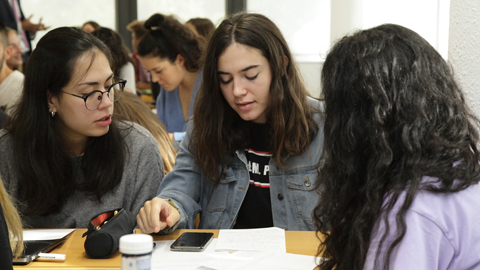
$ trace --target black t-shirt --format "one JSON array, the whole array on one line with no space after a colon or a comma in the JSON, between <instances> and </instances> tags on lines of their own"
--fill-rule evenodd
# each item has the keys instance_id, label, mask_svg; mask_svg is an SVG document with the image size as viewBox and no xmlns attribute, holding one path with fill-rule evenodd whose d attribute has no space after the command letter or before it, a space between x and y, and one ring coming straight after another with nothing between
<instances>
[{"instance_id":1,"label":"black t-shirt","mask_svg":"<svg viewBox=\"0 0 480 270\"><path fill-rule=\"evenodd\" d=\"M245 151L248 164L250 179L248 190L241 206L234 227L235 229L256 228L273 227L273 222L270 194L269 169L269 163L271 155L268 151L268 145L267 128L265 124L258 124L252 123L254 126L249 147Z\"/></svg>"}]
</instances>

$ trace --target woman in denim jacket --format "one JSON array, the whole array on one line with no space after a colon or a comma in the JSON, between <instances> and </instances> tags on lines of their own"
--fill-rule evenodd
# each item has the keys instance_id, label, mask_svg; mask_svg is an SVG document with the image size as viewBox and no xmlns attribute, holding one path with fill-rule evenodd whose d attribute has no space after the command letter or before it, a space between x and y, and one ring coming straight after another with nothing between
<instances>
[{"instance_id":1,"label":"woman in denim jacket","mask_svg":"<svg viewBox=\"0 0 480 270\"><path fill-rule=\"evenodd\" d=\"M160 232L167 233L177 228L194 228L196 215L200 214L199 229L255 228L274 226L290 230L316 230L311 213L319 198L314 189L319 161L323 147L323 122L322 103L310 97L303 84L287 44L279 30L268 18L258 14L237 14L223 21L211 37L205 60L202 86L196 100L193 120L189 121L186 136L181 143L174 170L167 175L160 186L155 199L147 201L137 217L139 227L145 233Z\"/></svg>"}]
</instances>

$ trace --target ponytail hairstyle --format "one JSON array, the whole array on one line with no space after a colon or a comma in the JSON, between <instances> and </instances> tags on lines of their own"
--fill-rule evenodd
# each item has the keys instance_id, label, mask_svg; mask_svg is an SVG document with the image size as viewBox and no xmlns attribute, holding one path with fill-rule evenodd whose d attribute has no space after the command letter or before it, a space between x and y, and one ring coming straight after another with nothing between
<instances>
[{"instance_id":1,"label":"ponytail hairstyle","mask_svg":"<svg viewBox=\"0 0 480 270\"><path fill-rule=\"evenodd\" d=\"M120 72L121 68L129 62L134 64L133 60L131 59L129 50L124 44L122 37L116 32L111 29L102 27L90 33L102 41L111 51L114 62L114 67L113 71L115 76L120 77Z\"/></svg>"},{"instance_id":2,"label":"ponytail hairstyle","mask_svg":"<svg viewBox=\"0 0 480 270\"><path fill-rule=\"evenodd\" d=\"M61 135L58 117L52 117L49 112L48 99L48 93L53 96L60 95L63 87L67 85L75 74L77 66L82 64L91 65L96 57L101 54L105 55L112 69L113 63L110 51L101 41L92 35L74 27L61 27L48 32L42 37L30 57L25 71L24 90L17 108L12 116L12 121L5 128L12 135L14 163L18 173L19 183L18 198L24 206L23 215L46 215L59 212L70 196L77 190L82 190L100 202L103 195L112 190L120 183L123 173L126 151L125 142L117 127L117 122L113 121L107 133L101 137L89 137L81 162L81 167L84 177L84 183L76 183L72 170L73 166L72 154L66 146L65 140ZM89 56L91 63L78 61L84 56Z\"/></svg>"},{"instance_id":3,"label":"ponytail hairstyle","mask_svg":"<svg viewBox=\"0 0 480 270\"><path fill-rule=\"evenodd\" d=\"M181 55L185 60L185 67L187 71L192 72L198 71L202 65L202 54L205 44L205 39L198 37L186 26L172 16L167 16L160 14L154 14L145 22L144 27L150 31L143 37L138 46L138 55L142 57L158 57L161 59L166 59L173 63L176 61L178 55Z\"/></svg>"}]
</instances>

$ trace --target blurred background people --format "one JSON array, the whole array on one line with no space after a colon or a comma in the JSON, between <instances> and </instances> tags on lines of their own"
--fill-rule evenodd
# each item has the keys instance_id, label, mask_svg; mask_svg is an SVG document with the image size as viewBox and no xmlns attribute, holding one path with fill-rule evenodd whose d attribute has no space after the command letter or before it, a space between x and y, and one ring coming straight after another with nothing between
<instances>
[{"instance_id":1,"label":"blurred background people","mask_svg":"<svg viewBox=\"0 0 480 270\"><path fill-rule=\"evenodd\" d=\"M135 75L135 68L132 60L129 54L128 48L124 45L122 37L118 33L111 29L103 27L102 27L90 33L95 36L105 43L110 50L111 50L115 65L114 68L114 74L118 77L127 81L125 88L125 90L136 94Z\"/></svg>"},{"instance_id":2,"label":"blurred background people","mask_svg":"<svg viewBox=\"0 0 480 270\"><path fill-rule=\"evenodd\" d=\"M202 81L201 60L202 54L205 44L203 39L199 39L194 33L172 16L165 16L161 14L154 14L145 22L144 27L150 31L143 37L138 46L138 53L141 64L151 73L153 83L157 82L161 87L156 103L157 115L167 129L173 140L178 141L182 140L185 134L188 119L192 116L195 98Z\"/></svg>"},{"instance_id":3,"label":"blurred background people","mask_svg":"<svg viewBox=\"0 0 480 270\"><path fill-rule=\"evenodd\" d=\"M144 28L144 21L139 21L135 20L128 24L127 28L131 33L133 53L131 54L131 58L133 59L135 67L136 81L136 89L151 89L151 80L149 72L143 67L138 57L137 52L137 48L140 41L147 32L147 29Z\"/></svg>"},{"instance_id":4,"label":"blurred background people","mask_svg":"<svg viewBox=\"0 0 480 270\"><path fill-rule=\"evenodd\" d=\"M40 18L39 23L32 23L30 19L34 16L32 14L29 18L25 18L19 0L0 0L0 19L6 26L11 28L17 30L20 43L20 47L22 51L23 63L25 66L32 51L31 41L34 37L37 31L45 30L49 28L42 23L42 18Z\"/></svg>"},{"instance_id":5,"label":"blurred background people","mask_svg":"<svg viewBox=\"0 0 480 270\"><path fill-rule=\"evenodd\" d=\"M82 26L82 30L88 33L92 33L93 31L98 30L100 29L100 25L94 21L86 21Z\"/></svg>"},{"instance_id":6,"label":"blurred background people","mask_svg":"<svg viewBox=\"0 0 480 270\"><path fill-rule=\"evenodd\" d=\"M215 30L215 26L212 22L212 21L207 18L193 18L186 22L187 27L189 27L194 33L207 39L208 40L210 36Z\"/></svg>"},{"instance_id":7,"label":"blurred background people","mask_svg":"<svg viewBox=\"0 0 480 270\"><path fill-rule=\"evenodd\" d=\"M22 51L20 47L20 42L18 38L18 34L16 30L7 27L8 37L8 44L12 49L11 53L10 53L9 57L6 57L7 63L10 69L15 70L23 71L23 66Z\"/></svg>"},{"instance_id":8,"label":"blurred background people","mask_svg":"<svg viewBox=\"0 0 480 270\"><path fill-rule=\"evenodd\" d=\"M0 22L0 108L8 114L12 114L16 103L17 103L21 96L23 88L24 75L20 72L16 70L12 70L7 64L7 60L11 55L14 50L13 47L8 45L8 34L6 29L2 22Z\"/></svg>"}]
</instances>

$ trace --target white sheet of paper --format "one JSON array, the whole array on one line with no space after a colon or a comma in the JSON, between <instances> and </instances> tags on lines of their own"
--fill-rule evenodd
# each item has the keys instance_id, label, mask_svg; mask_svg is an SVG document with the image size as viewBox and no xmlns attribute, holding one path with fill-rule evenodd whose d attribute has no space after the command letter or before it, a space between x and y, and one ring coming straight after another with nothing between
<instances>
[{"instance_id":1,"label":"white sheet of paper","mask_svg":"<svg viewBox=\"0 0 480 270\"><path fill-rule=\"evenodd\" d=\"M214 238L204 252L195 252L171 251L170 246L175 240L159 241L155 241L156 246L152 254L151 265L151 270L213 270L217 269L226 270L255 270L274 269L279 270L314 269L316 265L315 261L315 257L302 255L291 254L283 252L272 252L238 251L233 253L225 252L216 252L220 238Z\"/></svg>"},{"instance_id":2,"label":"white sheet of paper","mask_svg":"<svg viewBox=\"0 0 480 270\"><path fill-rule=\"evenodd\" d=\"M204 262L210 260L214 259L218 256L222 254L229 254L222 252L215 252L215 246L218 239L214 238L203 252L196 252L174 251L170 251L170 246L175 240L155 241L156 246L152 254L151 263L151 270L207 270L209 268L201 267Z\"/></svg>"},{"instance_id":3,"label":"white sheet of paper","mask_svg":"<svg viewBox=\"0 0 480 270\"><path fill-rule=\"evenodd\" d=\"M33 240L53 240L60 239L66 236L75 230L76 229L42 229L40 230L24 230L23 233L23 239L24 241Z\"/></svg>"},{"instance_id":4,"label":"white sheet of paper","mask_svg":"<svg viewBox=\"0 0 480 270\"><path fill-rule=\"evenodd\" d=\"M262 252L240 251L231 254L229 256L225 256L207 261L203 263L203 266L208 269L227 270L252 270L275 269L287 270L306 269L315 269L317 262L316 257L278 252Z\"/></svg>"},{"instance_id":5,"label":"white sheet of paper","mask_svg":"<svg viewBox=\"0 0 480 270\"><path fill-rule=\"evenodd\" d=\"M219 255L217 258L210 260L206 261L201 265L209 269L224 270L239 270L248 269L248 267L257 264L262 260L262 256L270 256L272 252L265 254L268 252L244 251L240 251L228 254L221 257Z\"/></svg>"},{"instance_id":6,"label":"white sheet of paper","mask_svg":"<svg viewBox=\"0 0 480 270\"><path fill-rule=\"evenodd\" d=\"M216 251L254 251L277 252L281 252L286 253L285 231L283 229L272 227L273 228L251 229L234 229L220 230L219 232L218 241L216 245Z\"/></svg>"}]
</instances>

